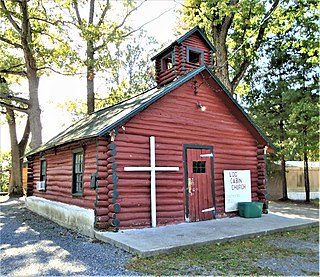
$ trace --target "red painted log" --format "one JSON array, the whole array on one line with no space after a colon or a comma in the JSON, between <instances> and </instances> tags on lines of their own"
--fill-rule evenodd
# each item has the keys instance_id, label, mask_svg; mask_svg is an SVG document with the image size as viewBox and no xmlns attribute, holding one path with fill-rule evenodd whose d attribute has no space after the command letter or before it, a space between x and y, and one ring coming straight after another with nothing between
<instances>
[{"instance_id":1,"label":"red painted log","mask_svg":"<svg viewBox=\"0 0 320 277\"><path fill-rule=\"evenodd\" d=\"M109 216L96 216L97 223L98 222L106 222L110 219Z\"/></svg>"},{"instance_id":2,"label":"red painted log","mask_svg":"<svg viewBox=\"0 0 320 277\"><path fill-rule=\"evenodd\" d=\"M107 194L100 194L100 193L96 196L97 198L97 200L102 201L107 201L109 198Z\"/></svg>"},{"instance_id":3,"label":"red painted log","mask_svg":"<svg viewBox=\"0 0 320 277\"><path fill-rule=\"evenodd\" d=\"M97 202L96 200L96 206L101 208L102 207L108 207L110 203L111 202L104 200L106 201L102 201L98 200Z\"/></svg>"},{"instance_id":4,"label":"red painted log","mask_svg":"<svg viewBox=\"0 0 320 277\"><path fill-rule=\"evenodd\" d=\"M121 205L118 203L114 203L116 204L110 204L108 207L108 208L110 212L119 213L121 210Z\"/></svg>"},{"instance_id":5,"label":"red painted log","mask_svg":"<svg viewBox=\"0 0 320 277\"><path fill-rule=\"evenodd\" d=\"M164 212L162 213L168 212L170 213L175 212L179 212L184 211L184 203L183 203L179 205L178 204L176 205L171 205L163 206L165 205L160 205L160 203L156 203L158 204L157 210L157 214L159 212ZM160 217L160 214L159 215Z\"/></svg>"},{"instance_id":6,"label":"red painted log","mask_svg":"<svg viewBox=\"0 0 320 277\"><path fill-rule=\"evenodd\" d=\"M96 222L95 227L98 229L109 229L109 228L111 225L109 221L105 222Z\"/></svg>"},{"instance_id":7,"label":"red painted log","mask_svg":"<svg viewBox=\"0 0 320 277\"><path fill-rule=\"evenodd\" d=\"M100 151L96 153L96 159L101 160L105 160L109 157L108 156L104 151L98 150Z\"/></svg>"},{"instance_id":8,"label":"red painted log","mask_svg":"<svg viewBox=\"0 0 320 277\"><path fill-rule=\"evenodd\" d=\"M146 220L150 219L151 216L150 213L144 212L140 213L136 212L137 213L133 213L127 214L121 213L117 214L117 219L121 220L120 221L120 222L124 220L134 220L134 219L138 220L138 221L142 219L142 220L146 221Z\"/></svg>"},{"instance_id":9,"label":"red painted log","mask_svg":"<svg viewBox=\"0 0 320 277\"><path fill-rule=\"evenodd\" d=\"M144 198L138 197L131 198L125 197L127 198L120 197L117 202L121 205L121 208L130 207L148 206L150 206L150 198L148 197Z\"/></svg>"},{"instance_id":10,"label":"red painted log","mask_svg":"<svg viewBox=\"0 0 320 277\"><path fill-rule=\"evenodd\" d=\"M146 221L128 220L124 220L120 221L120 225L121 229L136 228L143 228L150 227L151 225L151 219L150 219Z\"/></svg>"},{"instance_id":11,"label":"red painted log","mask_svg":"<svg viewBox=\"0 0 320 277\"><path fill-rule=\"evenodd\" d=\"M108 212L108 217L111 219L116 219L117 218L117 214L116 213Z\"/></svg>"},{"instance_id":12,"label":"red painted log","mask_svg":"<svg viewBox=\"0 0 320 277\"><path fill-rule=\"evenodd\" d=\"M161 217L164 218L164 217L167 218L175 217L180 218L184 218L185 214L184 215L184 210L179 210L181 211L157 211L157 215L160 219Z\"/></svg>"},{"instance_id":13,"label":"red painted log","mask_svg":"<svg viewBox=\"0 0 320 277\"><path fill-rule=\"evenodd\" d=\"M121 213L127 214L132 213L136 213L136 212L140 213L145 212L150 213L151 208L149 207L151 206L141 206L133 207L129 206L131 207L121 207Z\"/></svg>"},{"instance_id":14,"label":"red painted log","mask_svg":"<svg viewBox=\"0 0 320 277\"><path fill-rule=\"evenodd\" d=\"M98 180L97 183L97 188L98 186L100 192L100 190L104 191L103 190L102 188L107 187L109 184L110 183L106 180Z\"/></svg>"},{"instance_id":15,"label":"red painted log","mask_svg":"<svg viewBox=\"0 0 320 277\"><path fill-rule=\"evenodd\" d=\"M86 197L95 197L96 195L96 194L95 190L90 189L89 187L85 187L84 190L83 196Z\"/></svg>"},{"instance_id":16,"label":"red painted log","mask_svg":"<svg viewBox=\"0 0 320 277\"><path fill-rule=\"evenodd\" d=\"M109 147L109 143L105 141L106 142L99 142L99 146L98 144L96 150L97 148L99 152L107 152L107 151Z\"/></svg>"},{"instance_id":17,"label":"red painted log","mask_svg":"<svg viewBox=\"0 0 320 277\"><path fill-rule=\"evenodd\" d=\"M97 216L108 215L108 211L109 212L107 208L97 208L96 207L95 212Z\"/></svg>"},{"instance_id":18,"label":"red painted log","mask_svg":"<svg viewBox=\"0 0 320 277\"><path fill-rule=\"evenodd\" d=\"M98 178L100 179L104 179L108 177L108 173L106 172L98 172Z\"/></svg>"},{"instance_id":19,"label":"red painted log","mask_svg":"<svg viewBox=\"0 0 320 277\"><path fill-rule=\"evenodd\" d=\"M102 140L101 139L97 142L97 146L98 146L100 151L102 151L101 147L104 146L106 146L106 148L109 144L110 143L105 140L106 139Z\"/></svg>"},{"instance_id":20,"label":"red painted log","mask_svg":"<svg viewBox=\"0 0 320 277\"><path fill-rule=\"evenodd\" d=\"M106 176L107 180L109 184L113 184L112 175L113 174L109 174L107 175ZM99 171L99 173L100 173L100 172Z\"/></svg>"}]
</instances>

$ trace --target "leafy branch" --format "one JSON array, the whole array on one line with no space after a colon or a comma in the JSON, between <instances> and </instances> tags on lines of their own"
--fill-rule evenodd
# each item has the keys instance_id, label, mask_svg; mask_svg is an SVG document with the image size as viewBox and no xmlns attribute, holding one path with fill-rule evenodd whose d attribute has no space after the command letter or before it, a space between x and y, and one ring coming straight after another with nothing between
<instances>
[{"instance_id":1,"label":"leafy branch","mask_svg":"<svg viewBox=\"0 0 320 277\"><path fill-rule=\"evenodd\" d=\"M272 5L268 12L267 12L262 20L258 30L258 34L256 40L254 44L253 49L254 52L258 50L261 45L262 45L264 36L267 28L268 21L270 20L271 16L275 10L276 10L279 5L280 0L275 0ZM243 60L243 61L239 68L238 72L234 77L232 81L231 80L232 90L234 90L236 86L237 87L241 80L243 78L246 71L252 61L252 57L248 55L246 55L247 58ZM242 48L245 43L244 41L241 46L242 46Z\"/></svg>"},{"instance_id":2,"label":"leafy branch","mask_svg":"<svg viewBox=\"0 0 320 277\"><path fill-rule=\"evenodd\" d=\"M0 35L0 41L2 41L15 47L15 48L19 48L21 49L24 47L20 44L12 41L7 38L4 37Z\"/></svg>"},{"instance_id":3,"label":"leafy branch","mask_svg":"<svg viewBox=\"0 0 320 277\"><path fill-rule=\"evenodd\" d=\"M5 15L8 19L12 25L16 30L19 33L23 32L22 31L22 30L18 24L13 18L11 15L11 13L7 8L4 2L4 0L0 0L0 6L2 9Z\"/></svg>"},{"instance_id":4,"label":"leafy branch","mask_svg":"<svg viewBox=\"0 0 320 277\"><path fill-rule=\"evenodd\" d=\"M29 109L24 107L21 107L11 104L1 101L0 102L0 106L7 108L7 109L19 111L25 113L29 114L27 113L29 113Z\"/></svg>"}]
</instances>

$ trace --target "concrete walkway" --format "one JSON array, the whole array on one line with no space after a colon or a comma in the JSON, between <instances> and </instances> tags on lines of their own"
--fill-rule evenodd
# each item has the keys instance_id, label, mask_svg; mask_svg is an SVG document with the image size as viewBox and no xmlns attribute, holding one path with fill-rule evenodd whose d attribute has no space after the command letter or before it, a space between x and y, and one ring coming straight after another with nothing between
<instances>
[{"instance_id":1,"label":"concrete walkway","mask_svg":"<svg viewBox=\"0 0 320 277\"><path fill-rule=\"evenodd\" d=\"M192 223L186 223L153 228L140 229L120 231L118 233L106 232L95 232L96 238L109 243L135 254L142 256L149 256L168 252L179 249L202 245L214 242L219 242L236 239L257 236L280 231L296 229L319 224L319 209L310 206L284 203L282 203L271 203L269 210L269 214L264 215L260 218L244 218L238 217L214 220Z\"/></svg>"}]
</instances>

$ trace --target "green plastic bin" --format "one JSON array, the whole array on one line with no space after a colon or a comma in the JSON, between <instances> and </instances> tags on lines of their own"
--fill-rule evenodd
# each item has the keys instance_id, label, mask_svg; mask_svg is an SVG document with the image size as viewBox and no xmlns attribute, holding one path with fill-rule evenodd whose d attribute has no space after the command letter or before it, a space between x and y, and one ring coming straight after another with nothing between
<instances>
[{"instance_id":1,"label":"green plastic bin","mask_svg":"<svg viewBox=\"0 0 320 277\"><path fill-rule=\"evenodd\" d=\"M241 217L248 218L256 218L261 217L262 213L263 203L259 202L239 202L238 205L239 214Z\"/></svg>"}]
</instances>

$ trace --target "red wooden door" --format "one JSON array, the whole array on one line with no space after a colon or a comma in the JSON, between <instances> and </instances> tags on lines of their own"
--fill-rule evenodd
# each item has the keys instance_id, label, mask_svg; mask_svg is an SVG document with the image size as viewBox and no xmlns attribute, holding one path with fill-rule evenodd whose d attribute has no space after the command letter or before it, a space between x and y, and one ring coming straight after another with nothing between
<instances>
[{"instance_id":1,"label":"red wooden door","mask_svg":"<svg viewBox=\"0 0 320 277\"><path fill-rule=\"evenodd\" d=\"M191 148L187 150L187 176L188 174L187 195L188 217L190 222L208 220L213 218L213 211L204 211L202 210L213 208L214 205L212 189L212 171L213 155L210 149L198 148Z\"/></svg>"}]
</instances>

